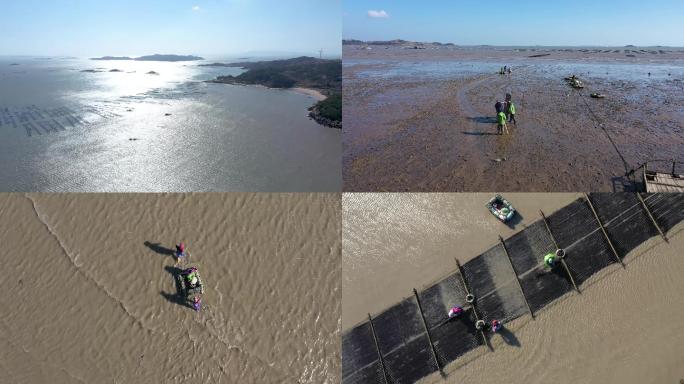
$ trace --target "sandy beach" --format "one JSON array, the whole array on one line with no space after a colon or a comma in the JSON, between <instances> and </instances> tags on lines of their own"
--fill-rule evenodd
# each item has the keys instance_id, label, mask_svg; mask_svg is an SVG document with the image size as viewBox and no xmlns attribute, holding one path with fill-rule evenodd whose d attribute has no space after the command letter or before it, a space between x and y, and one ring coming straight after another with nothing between
<instances>
[{"instance_id":1,"label":"sandy beach","mask_svg":"<svg viewBox=\"0 0 684 384\"><path fill-rule=\"evenodd\" d=\"M684 284L679 277L684 269L684 261L678 251L684 244L684 223L679 223L667 233L669 244L656 236L629 252L624 259L625 269L615 263L583 282L581 294L572 292L537 313L533 320L528 314L508 324L506 337L497 335L491 338L493 352L482 346L445 367L445 379L436 373L423 379L420 383L547 383L551 381L561 383L595 382L616 383L677 382L682 379L684 337L676 320L683 315L681 304ZM370 312L377 316L377 312L411 295L412 286L420 290L454 270L453 257L466 260L466 255L475 256L495 243L499 233L504 237L515 231L486 217L473 201L485 196L478 194L391 194L384 198L361 194L345 199L343 226L343 330L349 329ZM547 214L575 199L574 194L507 194L519 206L523 217L516 227L523 228L530 222L539 219L534 214L540 207ZM376 216L362 213L361 207L374 212ZM405 244L400 239L409 237Z\"/></svg>"},{"instance_id":2,"label":"sandy beach","mask_svg":"<svg viewBox=\"0 0 684 384\"><path fill-rule=\"evenodd\" d=\"M4 381L20 384L27 383L335 383L340 381L340 211L339 194L0 194L0 241L4 246L0 330L0 368ZM206 290L200 313L178 303L173 274L173 247L180 240L187 244L189 263L199 265Z\"/></svg>"},{"instance_id":3,"label":"sandy beach","mask_svg":"<svg viewBox=\"0 0 684 384\"><path fill-rule=\"evenodd\" d=\"M293 87L295 88L291 88L291 90L297 93L304 94L313 97L315 100L320 101L324 100L328 97L324 95L319 91L312 89L297 87Z\"/></svg>"},{"instance_id":4,"label":"sandy beach","mask_svg":"<svg viewBox=\"0 0 684 384\"><path fill-rule=\"evenodd\" d=\"M415 50L373 45L369 51L356 44L344 47L344 88L345 122L343 164L344 187L346 191L476 191L488 190L569 192L574 191L620 191L634 189L636 180L625 175L647 161L666 158L684 162L684 110L684 50L663 48L567 49L473 47ZM511 135L497 135L494 107L496 99L503 100L506 93L511 93L517 108L516 125L509 124ZM586 87L579 91L568 86L562 79L573 74L579 75ZM503 76L496 73L505 65L513 67L512 74ZM605 99L592 99L590 93L606 94Z\"/></svg>"}]
</instances>

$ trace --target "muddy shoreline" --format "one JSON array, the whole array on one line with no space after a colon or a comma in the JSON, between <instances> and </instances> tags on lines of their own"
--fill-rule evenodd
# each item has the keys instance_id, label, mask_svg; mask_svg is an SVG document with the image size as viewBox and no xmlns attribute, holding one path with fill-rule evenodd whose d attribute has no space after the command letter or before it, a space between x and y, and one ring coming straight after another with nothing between
<instances>
[{"instance_id":1,"label":"muddy shoreline","mask_svg":"<svg viewBox=\"0 0 684 384\"><path fill-rule=\"evenodd\" d=\"M345 117L343 172L345 191L487 191L491 190L522 191L619 191L634 188L633 181L624 174L646 161L656 159L684 160L684 52L677 50L627 57L622 53L597 53L557 50L548 56L529 58L531 54L545 52L490 49L405 50L392 47L367 50L347 45L344 51L345 65L343 69ZM512 135L497 136L493 105L497 98L502 99L507 92L512 93L518 110L517 125L510 126ZM580 91L567 87L562 78L574 72L584 80L586 88ZM513 74L504 76L495 73L501 65L513 66ZM590 92L606 93L606 99L591 99Z\"/></svg>"}]
</instances>

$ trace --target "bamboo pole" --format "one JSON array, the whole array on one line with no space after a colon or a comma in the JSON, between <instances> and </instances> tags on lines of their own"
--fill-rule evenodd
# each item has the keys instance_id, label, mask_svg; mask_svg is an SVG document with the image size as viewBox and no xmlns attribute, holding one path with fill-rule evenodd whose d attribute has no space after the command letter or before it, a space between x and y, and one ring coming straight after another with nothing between
<instances>
[{"instance_id":1,"label":"bamboo pole","mask_svg":"<svg viewBox=\"0 0 684 384\"><path fill-rule=\"evenodd\" d=\"M665 242L669 242L666 236L658 224L645 203L645 202L639 193L635 193L641 203L646 212L651 220L651 221L665 241Z\"/></svg>"},{"instance_id":2,"label":"bamboo pole","mask_svg":"<svg viewBox=\"0 0 684 384\"><path fill-rule=\"evenodd\" d=\"M585 200L586 200L594 215L594 216L598 223L600 228L614 255L618 262L625 268L625 264L619 256L610 239L591 201L587 193L584 193Z\"/></svg>"},{"instance_id":3,"label":"bamboo pole","mask_svg":"<svg viewBox=\"0 0 684 384\"><path fill-rule=\"evenodd\" d=\"M516 281L522 295L524 299L529 312L529 313L534 320L535 316L524 293L524 291L521 283L513 265L512 260L508 252L503 239L500 235L499 240L502 247L505 253L510 264L512 270L516 277Z\"/></svg>"},{"instance_id":4,"label":"bamboo pole","mask_svg":"<svg viewBox=\"0 0 684 384\"><path fill-rule=\"evenodd\" d=\"M573 286L578 293L582 293L581 292L576 284L573 276L566 263L564 259L561 258L561 263L563 266L567 274L570 279ZM540 213L542 217L547 230L553 242L556 249L560 249L559 245L558 245L548 224L548 221L542 210L540 210Z\"/></svg>"},{"instance_id":5,"label":"bamboo pole","mask_svg":"<svg viewBox=\"0 0 684 384\"><path fill-rule=\"evenodd\" d=\"M419 296L415 287L413 290L418 306L421 316L431 349L434 360L441 375L445 377L442 367L439 362L436 349L430 335L420 300Z\"/></svg>"},{"instance_id":6,"label":"bamboo pole","mask_svg":"<svg viewBox=\"0 0 684 384\"><path fill-rule=\"evenodd\" d=\"M383 374L385 381L385 383L389 384L390 382L386 368L384 362L382 355L380 351L375 331L370 313L369 312L368 317L370 326L377 353L378 353L378 358L382 368Z\"/></svg>"},{"instance_id":7,"label":"bamboo pole","mask_svg":"<svg viewBox=\"0 0 684 384\"><path fill-rule=\"evenodd\" d=\"M462 267L458 259L456 257L454 262L456 262L463 285L467 295L471 294L469 287L464 275ZM490 344L483 330L481 328L480 333L485 343L491 352L493 348ZM472 306L474 315L475 315L476 321L480 320L477 310L475 302L478 300L475 297L475 301L470 305Z\"/></svg>"}]
</instances>

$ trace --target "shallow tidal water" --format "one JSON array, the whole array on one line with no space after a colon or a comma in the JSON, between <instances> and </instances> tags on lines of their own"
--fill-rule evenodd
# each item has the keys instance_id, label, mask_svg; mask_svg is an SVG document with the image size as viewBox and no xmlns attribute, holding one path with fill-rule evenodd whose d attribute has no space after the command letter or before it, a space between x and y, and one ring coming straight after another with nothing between
<instances>
[{"instance_id":1,"label":"shallow tidal water","mask_svg":"<svg viewBox=\"0 0 684 384\"><path fill-rule=\"evenodd\" d=\"M24 383L308 383L338 383L340 379L340 215L339 194L201 194L0 194L0 240L4 250L0 257L3 269L0 321L0 370L3 382ZM187 265L199 265L205 290L201 312L196 312L179 302L174 275L173 248L181 240L187 245Z\"/></svg>"}]
</instances>

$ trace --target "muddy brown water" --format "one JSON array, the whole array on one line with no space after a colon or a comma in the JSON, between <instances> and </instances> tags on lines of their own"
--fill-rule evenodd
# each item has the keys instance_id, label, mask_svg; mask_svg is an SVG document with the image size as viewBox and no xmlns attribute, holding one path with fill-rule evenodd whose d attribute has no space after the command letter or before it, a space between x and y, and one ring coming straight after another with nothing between
<instances>
[{"instance_id":1,"label":"muddy brown water","mask_svg":"<svg viewBox=\"0 0 684 384\"><path fill-rule=\"evenodd\" d=\"M0 242L3 246L0 310L0 381L12 383L335 383L340 381L340 194L112 194L1 195L0 200ZM171 253L176 242L186 241L190 262L199 264L205 286L204 305L199 314L177 302Z\"/></svg>"},{"instance_id":2,"label":"muddy brown water","mask_svg":"<svg viewBox=\"0 0 684 384\"><path fill-rule=\"evenodd\" d=\"M368 313L375 315L411 294L413 288L421 289L456 270L455 258L464 263L497 244L499 235L506 238L541 218L539 209L549 214L581 196L576 193L508 193L504 195L514 206L518 213L514 221L508 224L500 223L484 206L493 195L488 193L469 193L465 194L449 193L391 193L385 194L363 193L343 194L342 315L342 328L347 329L367 318Z\"/></svg>"},{"instance_id":3,"label":"muddy brown water","mask_svg":"<svg viewBox=\"0 0 684 384\"><path fill-rule=\"evenodd\" d=\"M684 260L680 251L684 245L684 224L680 224L668 232L669 244L656 236L630 252L625 259L626 269L614 264L583 284L582 294L572 293L537 313L533 321L528 315L507 324L506 341L501 335L491 338L494 353L482 347L460 358L445 368L445 379L437 373L422 379L420 383L582 383L591 382L635 384L649 382L677 383L684 378L684 334L678 320L683 316ZM343 309L342 325L345 330L364 320L369 312L375 315L410 294L413 287L420 289L453 271L455 256L464 262L495 244L497 235L506 237L538 219L538 209L550 213L577 198L578 194L510 194L505 195L520 209L523 218L512 228L499 224L480 204L489 194L362 194L343 194Z\"/></svg>"},{"instance_id":4,"label":"muddy brown water","mask_svg":"<svg viewBox=\"0 0 684 384\"><path fill-rule=\"evenodd\" d=\"M638 58L625 61L605 56L562 52L538 60L527 58L519 52L480 51L450 52L437 51L403 52L395 50L367 52L346 48L344 75L345 130L343 134L343 175L345 191L473 191L492 190L523 191L618 191L634 189L634 181L624 175L647 160L674 159L684 162L684 92L684 56L681 52L658 55L657 61ZM497 135L494 108L496 99L502 100L510 92L517 107L517 125L509 124L510 135ZM573 73L581 77L587 86L580 92L566 85L562 78ZM498 66L512 65L513 75L501 76L495 73ZM591 92L605 93L606 99L590 99Z\"/></svg>"}]
</instances>

